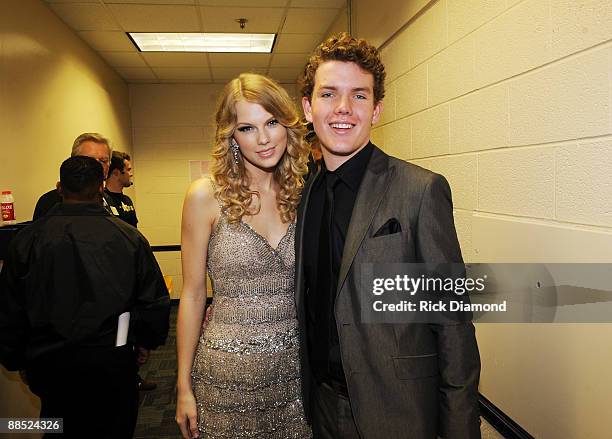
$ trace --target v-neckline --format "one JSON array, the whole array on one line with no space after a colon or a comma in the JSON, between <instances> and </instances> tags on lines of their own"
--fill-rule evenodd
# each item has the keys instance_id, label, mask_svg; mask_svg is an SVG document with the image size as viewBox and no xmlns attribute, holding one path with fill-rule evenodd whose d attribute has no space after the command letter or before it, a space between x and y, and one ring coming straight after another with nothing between
<instances>
[{"instance_id":1,"label":"v-neckline","mask_svg":"<svg viewBox=\"0 0 612 439\"><path fill-rule=\"evenodd\" d=\"M255 228L241 219L240 218L240 223L245 226L245 228L255 235L259 239L265 243L265 245L275 253L277 253L286 238L289 234L291 227L295 226L295 222L291 222L287 228L284 234L279 241L276 248L271 245L269 241L258 232L257 232Z\"/></svg>"}]
</instances>

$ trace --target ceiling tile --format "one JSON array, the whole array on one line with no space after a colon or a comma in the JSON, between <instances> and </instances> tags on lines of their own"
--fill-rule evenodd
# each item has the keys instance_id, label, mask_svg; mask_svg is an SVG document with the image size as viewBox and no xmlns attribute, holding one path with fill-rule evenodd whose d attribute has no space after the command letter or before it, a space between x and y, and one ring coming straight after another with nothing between
<instances>
[{"instance_id":1,"label":"ceiling tile","mask_svg":"<svg viewBox=\"0 0 612 439\"><path fill-rule=\"evenodd\" d=\"M288 81L291 82L295 82L300 74L302 73L302 69L298 68L270 68L269 72L269 76L276 80L280 82L284 82Z\"/></svg>"},{"instance_id":2,"label":"ceiling tile","mask_svg":"<svg viewBox=\"0 0 612 439\"><path fill-rule=\"evenodd\" d=\"M243 7L285 7L289 0L258 0L256 4L254 4L253 0L197 0L201 6L219 6L234 7L238 6Z\"/></svg>"},{"instance_id":3,"label":"ceiling tile","mask_svg":"<svg viewBox=\"0 0 612 439\"><path fill-rule=\"evenodd\" d=\"M96 30L103 31L120 30L120 28L113 18L103 6L99 4L67 4L60 3L49 5L52 10L69 26L74 30L78 31L87 30Z\"/></svg>"},{"instance_id":4,"label":"ceiling tile","mask_svg":"<svg viewBox=\"0 0 612 439\"><path fill-rule=\"evenodd\" d=\"M142 55L150 66L155 67L206 67L208 64L206 54L202 53L187 53L165 52L142 52Z\"/></svg>"},{"instance_id":5,"label":"ceiling tile","mask_svg":"<svg viewBox=\"0 0 612 439\"><path fill-rule=\"evenodd\" d=\"M77 34L92 47L99 51L132 51L137 52L137 49L124 32L110 31L82 31Z\"/></svg>"},{"instance_id":6,"label":"ceiling tile","mask_svg":"<svg viewBox=\"0 0 612 439\"><path fill-rule=\"evenodd\" d=\"M277 39L277 41L273 50L273 53L310 53L322 40L322 35L320 34L312 35L314 34L280 34Z\"/></svg>"},{"instance_id":7,"label":"ceiling tile","mask_svg":"<svg viewBox=\"0 0 612 439\"><path fill-rule=\"evenodd\" d=\"M209 53L210 64L215 67L235 67L258 68L267 68L271 56L270 54L234 53Z\"/></svg>"},{"instance_id":8,"label":"ceiling tile","mask_svg":"<svg viewBox=\"0 0 612 439\"><path fill-rule=\"evenodd\" d=\"M71 27L114 68L129 82L193 82L212 81L221 84L245 71L253 71L264 74L268 73L283 83L293 83L307 61L308 55L323 38L324 34L345 4L344 0L107 0L45 0L51 9ZM283 29L277 37L273 54L139 52L124 31L197 32L239 32L239 26L234 20L242 17L249 19L244 32L277 32L284 21Z\"/></svg>"},{"instance_id":9,"label":"ceiling tile","mask_svg":"<svg viewBox=\"0 0 612 439\"><path fill-rule=\"evenodd\" d=\"M299 7L301 8L306 7L331 8L342 8L348 5L346 0L292 0L290 7Z\"/></svg>"},{"instance_id":10,"label":"ceiling tile","mask_svg":"<svg viewBox=\"0 0 612 439\"><path fill-rule=\"evenodd\" d=\"M157 79L153 73L150 68L146 67L142 68L138 67L123 67L114 69L125 79L128 80L135 80L140 79L147 80L151 79L155 80Z\"/></svg>"},{"instance_id":11,"label":"ceiling tile","mask_svg":"<svg viewBox=\"0 0 612 439\"><path fill-rule=\"evenodd\" d=\"M116 67L148 67L145 63L138 52L108 52L100 51L99 53L111 66Z\"/></svg>"},{"instance_id":12,"label":"ceiling tile","mask_svg":"<svg viewBox=\"0 0 612 439\"><path fill-rule=\"evenodd\" d=\"M125 31L130 32L195 32L200 31L197 8L193 6L167 5L153 5L111 4L109 7Z\"/></svg>"},{"instance_id":13,"label":"ceiling tile","mask_svg":"<svg viewBox=\"0 0 612 439\"><path fill-rule=\"evenodd\" d=\"M245 8L241 7L237 8L225 7L202 7L203 26L205 32L241 32L239 24L234 20L240 18L247 18L246 27L243 32L254 33L276 33L280 26L284 13L284 8Z\"/></svg>"},{"instance_id":14,"label":"ceiling tile","mask_svg":"<svg viewBox=\"0 0 612 439\"><path fill-rule=\"evenodd\" d=\"M162 81L160 81L156 79L128 79L130 80L125 80L130 84L158 84Z\"/></svg>"},{"instance_id":15,"label":"ceiling tile","mask_svg":"<svg viewBox=\"0 0 612 439\"><path fill-rule=\"evenodd\" d=\"M279 53L273 55L270 67L279 67L283 68L292 67L294 68L303 67L306 63L308 59L309 55L308 53L298 54L283 54Z\"/></svg>"},{"instance_id":16,"label":"ceiling tile","mask_svg":"<svg viewBox=\"0 0 612 439\"><path fill-rule=\"evenodd\" d=\"M285 33L325 33L335 19L338 14L338 9L296 9L290 8L287 13L287 17L284 24L282 32Z\"/></svg>"},{"instance_id":17,"label":"ceiling tile","mask_svg":"<svg viewBox=\"0 0 612 439\"><path fill-rule=\"evenodd\" d=\"M236 77L242 73L249 72L262 74L266 74L266 69L257 68L247 69L238 67L234 68L220 68L212 67L212 71L213 77L215 81L228 81Z\"/></svg>"},{"instance_id":18,"label":"ceiling tile","mask_svg":"<svg viewBox=\"0 0 612 439\"><path fill-rule=\"evenodd\" d=\"M192 68L180 68L158 67L154 67L153 69L157 77L161 80L203 80L210 81L210 72L208 68L202 68L198 67Z\"/></svg>"}]
</instances>

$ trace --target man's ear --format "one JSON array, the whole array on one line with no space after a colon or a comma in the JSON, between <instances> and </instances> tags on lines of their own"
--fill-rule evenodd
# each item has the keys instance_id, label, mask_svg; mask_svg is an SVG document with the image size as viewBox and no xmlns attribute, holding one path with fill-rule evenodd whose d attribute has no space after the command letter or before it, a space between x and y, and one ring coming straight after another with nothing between
<instances>
[{"instance_id":1,"label":"man's ear","mask_svg":"<svg viewBox=\"0 0 612 439\"><path fill-rule=\"evenodd\" d=\"M56 184L56 187L57 191L61 197L63 197L63 193L61 185L61 182L58 181Z\"/></svg>"},{"instance_id":2,"label":"man's ear","mask_svg":"<svg viewBox=\"0 0 612 439\"><path fill-rule=\"evenodd\" d=\"M101 183L99 187L98 191L101 196L103 196L104 192L104 183Z\"/></svg>"},{"instance_id":3,"label":"man's ear","mask_svg":"<svg viewBox=\"0 0 612 439\"><path fill-rule=\"evenodd\" d=\"M310 98L309 98L305 96L303 97L302 98L302 106L306 120L309 122L313 122L312 115L312 110L311 105Z\"/></svg>"},{"instance_id":4,"label":"man's ear","mask_svg":"<svg viewBox=\"0 0 612 439\"><path fill-rule=\"evenodd\" d=\"M380 101L375 105L372 117L372 125L376 124L379 121L383 111L384 106L382 101Z\"/></svg>"}]
</instances>

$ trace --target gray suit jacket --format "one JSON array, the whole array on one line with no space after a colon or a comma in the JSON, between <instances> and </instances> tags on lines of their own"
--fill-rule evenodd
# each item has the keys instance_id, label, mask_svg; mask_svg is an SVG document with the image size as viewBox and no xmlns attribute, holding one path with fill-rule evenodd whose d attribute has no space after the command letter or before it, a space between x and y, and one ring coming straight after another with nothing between
<instances>
[{"instance_id":1,"label":"gray suit jacket","mask_svg":"<svg viewBox=\"0 0 612 439\"><path fill-rule=\"evenodd\" d=\"M362 324L359 267L364 262L390 263L429 262L463 262L454 226L450 188L444 177L387 155L375 147L358 193L347 234L340 271L335 306L335 314L343 364L352 410L362 439L434 439L438 436L447 439L467 439L480 438L478 403L478 388L480 361L473 325L469 322L440 325L428 324ZM298 212L296 235L296 304L302 337L301 346L304 404L308 418L311 386L305 327L305 296L316 292L306 291L302 258L305 214L308 206L313 176L306 185ZM401 225L401 232L384 236L372 237L391 217L397 219Z\"/></svg>"}]
</instances>

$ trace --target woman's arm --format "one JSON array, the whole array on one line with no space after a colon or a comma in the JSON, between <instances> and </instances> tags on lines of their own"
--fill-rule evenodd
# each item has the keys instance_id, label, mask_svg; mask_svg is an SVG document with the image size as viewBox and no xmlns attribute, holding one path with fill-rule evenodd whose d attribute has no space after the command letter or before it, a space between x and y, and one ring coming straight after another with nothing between
<instances>
[{"instance_id":1,"label":"woman's arm","mask_svg":"<svg viewBox=\"0 0 612 439\"><path fill-rule=\"evenodd\" d=\"M208 244L212 229L219 214L219 209L212 190L209 180L201 179L193 182L187 193L183 207L181 233L181 239L183 286L179 305L177 325L177 345L178 365L176 421L180 428L184 438L198 437L196 401L192 391L191 372L202 323L203 314L207 296L206 287L206 261Z\"/></svg>"}]
</instances>

